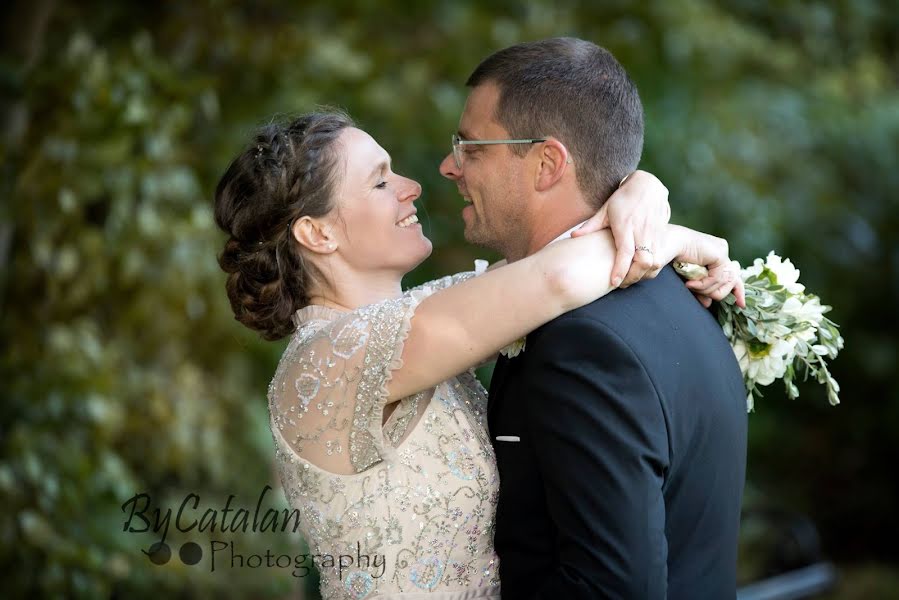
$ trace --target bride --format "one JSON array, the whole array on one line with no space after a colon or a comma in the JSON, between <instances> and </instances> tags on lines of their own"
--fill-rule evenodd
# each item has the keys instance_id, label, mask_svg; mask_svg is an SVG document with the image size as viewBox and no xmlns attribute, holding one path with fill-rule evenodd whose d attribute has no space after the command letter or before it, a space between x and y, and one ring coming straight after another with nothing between
<instances>
[{"instance_id":1,"label":"bride","mask_svg":"<svg viewBox=\"0 0 899 600\"><path fill-rule=\"evenodd\" d=\"M378 597L450 599L499 598L498 561L492 544L499 479L486 425L486 394L471 369L495 356L498 351L544 323L607 294L616 246L607 230L553 243L530 257L477 274L460 273L402 292L401 278L428 257L432 249L415 215L421 185L392 171L389 154L342 113L321 112L263 128L231 164L215 189L215 221L229 236L218 262L228 275L226 288L236 319L269 340L291 337L268 390L270 419L282 485L291 506L300 510L302 531L321 575L321 592L324 599ZM666 224L655 254L663 265L675 258L706 265L726 262L716 238ZM718 300L735 285L723 280L707 287ZM647 212L647 205L631 200L623 210ZM625 188L650 185L639 179L625 183Z\"/></svg>"}]
</instances>

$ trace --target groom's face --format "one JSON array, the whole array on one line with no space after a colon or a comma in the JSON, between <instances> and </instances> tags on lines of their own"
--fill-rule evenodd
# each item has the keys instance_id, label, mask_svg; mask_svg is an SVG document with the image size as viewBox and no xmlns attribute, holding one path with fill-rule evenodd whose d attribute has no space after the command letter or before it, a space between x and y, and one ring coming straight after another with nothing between
<instances>
[{"instance_id":1,"label":"groom's face","mask_svg":"<svg viewBox=\"0 0 899 600\"><path fill-rule=\"evenodd\" d=\"M468 242L494 250L506 256L519 245L526 232L525 224L527 196L525 170L526 161L512 153L508 145L461 145L462 165L458 166L452 152L440 164L440 173L456 183L460 193L468 204L462 211L465 228L465 237ZM463 140L502 140L510 137L505 128L496 121L494 116L499 99L499 88L493 82L487 82L472 89L461 117L458 133Z\"/></svg>"}]
</instances>

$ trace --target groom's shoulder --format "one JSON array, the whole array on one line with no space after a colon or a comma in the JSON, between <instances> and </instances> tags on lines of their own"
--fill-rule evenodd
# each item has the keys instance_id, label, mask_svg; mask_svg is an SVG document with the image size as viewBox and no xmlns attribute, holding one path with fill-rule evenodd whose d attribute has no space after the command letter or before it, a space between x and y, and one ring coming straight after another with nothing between
<instances>
[{"instance_id":1,"label":"groom's shoulder","mask_svg":"<svg viewBox=\"0 0 899 600\"><path fill-rule=\"evenodd\" d=\"M571 331L572 335L595 336L613 335L627 340L635 337L645 339L655 325L701 321L713 321L709 312L696 300L670 265L663 268L655 278L642 281L623 289L617 289L593 302L563 314L534 331L534 343L545 335L562 330Z\"/></svg>"},{"instance_id":2,"label":"groom's shoulder","mask_svg":"<svg viewBox=\"0 0 899 600\"><path fill-rule=\"evenodd\" d=\"M604 296L590 303L561 315L556 319L547 324L562 322L567 319L587 319L614 326L643 321L647 315L644 311L664 307L675 310L700 306L670 265L663 268L655 278L641 281L626 288L615 289Z\"/></svg>"}]
</instances>

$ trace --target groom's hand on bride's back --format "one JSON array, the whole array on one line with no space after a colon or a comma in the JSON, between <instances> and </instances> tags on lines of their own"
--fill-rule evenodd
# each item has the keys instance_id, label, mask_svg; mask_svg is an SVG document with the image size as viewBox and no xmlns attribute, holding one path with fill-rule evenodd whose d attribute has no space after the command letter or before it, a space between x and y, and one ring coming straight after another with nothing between
<instances>
[{"instance_id":1,"label":"groom's hand on bride's back","mask_svg":"<svg viewBox=\"0 0 899 600\"><path fill-rule=\"evenodd\" d=\"M571 235L576 237L610 227L616 246L616 256L611 275L611 285L618 287L627 287L641 280L654 278L665 264L657 255L663 244L665 229L671 214L668 202L668 190L655 176L647 172L638 170L624 179L619 187L602 206L599 211Z\"/></svg>"}]
</instances>

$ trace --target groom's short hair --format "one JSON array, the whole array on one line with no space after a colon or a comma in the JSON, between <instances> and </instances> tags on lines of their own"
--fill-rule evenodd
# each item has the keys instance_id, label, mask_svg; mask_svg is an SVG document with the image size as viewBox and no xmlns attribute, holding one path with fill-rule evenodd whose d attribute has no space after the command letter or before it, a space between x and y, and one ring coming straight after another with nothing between
<instances>
[{"instance_id":1,"label":"groom's short hair","mask_svg":"<svg viewBox=\"0 0 899 600\"><path fill-rule=\"evenodd\" d=\"M587 41L574 38L554 38L541 41L517 44L501 50L484 59L467 80L466 86L474 87L491 81L498 85L500 94L495 117L513 139L550 135L565 144L577 165L577 181L588 202L596 208L602 205L618 186L621 179L636 169L642 152L644 123L642 106L636 87L618 61L607 50ZM511 145L510 150L522 157L529 149L525 145Z\"/></svg>"}]
</instances>

